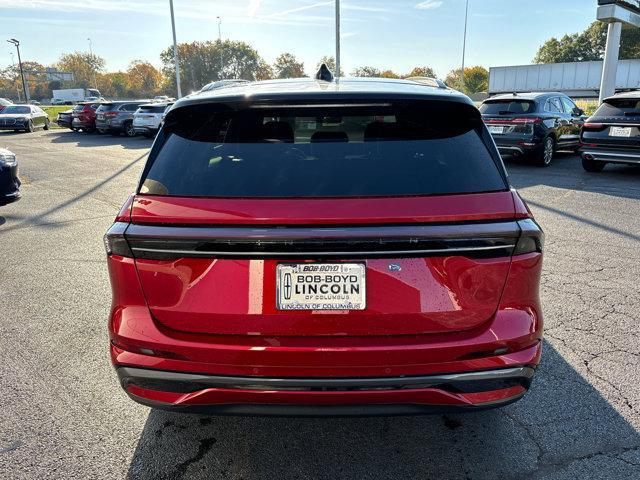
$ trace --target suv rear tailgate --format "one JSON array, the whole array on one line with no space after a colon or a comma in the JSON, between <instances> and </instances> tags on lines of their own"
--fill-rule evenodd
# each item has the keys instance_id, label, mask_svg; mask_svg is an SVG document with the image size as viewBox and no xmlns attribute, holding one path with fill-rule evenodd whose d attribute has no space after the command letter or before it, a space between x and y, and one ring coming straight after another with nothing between
<instances>
[{"instance_id":1,"label":"suv rear tailgate","mask_svg":"<svg viewBox=\"0 0 640 480\"><path fill-rule=\"evenodd\" d=\"M138 252L136 263L149 308L158 322L174 330L197 333L281 336L286 335L406 335L466 330L480 325L492 317L498 305L511 262L510 254L498 253L493 257L463 254L415 255L362 259L357 254L323 258L313 256L282 260L256 256L247 258L196 257L178 254L165 258L146 258ZM464 224L468 231L501 231L506 245L515 243L514 234L505 226L516 216L511 191L484 194L447 196L444 203L442 197L420 197L376 199L317 199L299 200L292 209L292 203L279 200L214 200L137 196L133 203L130 232L145 231L141 226L158 226L164 237L169 232L173 239L201 228L204 237L222 226L304 226L324 224L325 230L339 221L346 233L357 225L377 226L378 230L397 225L461 229ZM282 311L276 307L276 286L277 264L290 262L365 263L367 300L365 310L333 311ZM127 235L133 249L149 236Z\"/></svg>"}]
</instances>

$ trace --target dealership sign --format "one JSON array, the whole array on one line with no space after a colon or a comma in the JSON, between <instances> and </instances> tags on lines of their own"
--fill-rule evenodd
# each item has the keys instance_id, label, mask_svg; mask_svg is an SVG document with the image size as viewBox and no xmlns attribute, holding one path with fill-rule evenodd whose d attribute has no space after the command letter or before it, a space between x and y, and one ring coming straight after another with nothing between
<instances>
[{"instance_id":1,"label":"dealership sign","mask_svg":"<svg viewBox=\"0 0 640 480\"><path fill-rule=\"evenodd\" d=\"M598 20L609 23L612 22L622 22L633 26L640 27L640 0L598 0L598 6L597 16Z\"/></svg>"}]
</instances>

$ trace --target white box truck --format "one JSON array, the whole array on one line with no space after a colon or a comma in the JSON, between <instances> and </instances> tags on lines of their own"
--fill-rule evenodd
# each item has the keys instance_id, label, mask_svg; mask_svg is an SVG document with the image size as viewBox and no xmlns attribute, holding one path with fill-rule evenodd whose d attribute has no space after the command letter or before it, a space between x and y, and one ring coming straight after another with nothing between
<instances>
[{"instance_id":1,"label":"white box truck","mask_svg":"<svg viewBox=\"0 0 640 480\"><path fill-rule=\"evenodd\" d=\"M69 89L53 90L53 97L51 100L51 105L72 105L81 102L98 100L102 97L101 93L96 89L86 89L78 88L76 89Z\"/></svg>"}]
</instances>

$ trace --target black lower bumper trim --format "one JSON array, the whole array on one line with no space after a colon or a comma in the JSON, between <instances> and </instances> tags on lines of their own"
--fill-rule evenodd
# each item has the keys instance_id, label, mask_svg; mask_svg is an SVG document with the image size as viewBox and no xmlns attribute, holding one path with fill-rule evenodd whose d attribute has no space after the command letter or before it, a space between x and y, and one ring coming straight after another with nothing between
<instances>
[{"instance_id":1,"label":"black lower bumper trim","mask_svg":"<svg viewBox=\"0 0 640 480\"><path fill-rule=\"evenodd\" d=\"M151 408L179 413L210 415L247 416L304 417L343 417L430 415L448 413L466 413L482 411L506 406L520 400L526 392L502 400L473 405L429 405L407 404L374 404L352 405L311 405L289 404L232 404L210 405L174 405L151 401L128 393L129 397L136 402Z\"/></svg>"}]
</instances>

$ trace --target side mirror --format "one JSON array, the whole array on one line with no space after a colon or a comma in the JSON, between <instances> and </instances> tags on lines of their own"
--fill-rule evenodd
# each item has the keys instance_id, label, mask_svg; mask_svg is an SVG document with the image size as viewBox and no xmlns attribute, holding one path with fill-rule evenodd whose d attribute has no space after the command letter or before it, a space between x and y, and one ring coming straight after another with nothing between
<instances>
[{"instance_id":1,"label":"side mirror","mask_svg":"<svg viewBox=\"0 0 640 480\"><path fill-rule=\"evenodd\" d=\"M574 116L583 116L585 112L581 109L579 107L575 107L572 112Z\"/></svg>"}]
</instances>

